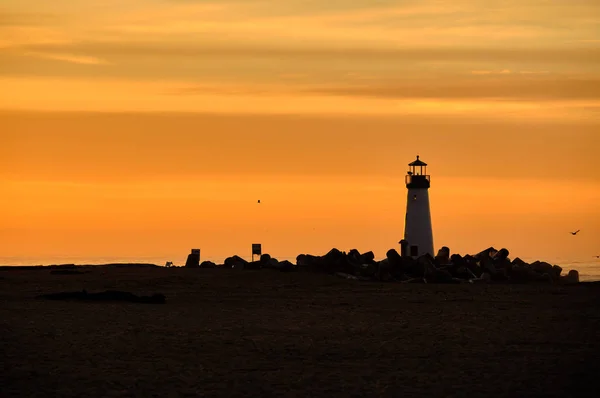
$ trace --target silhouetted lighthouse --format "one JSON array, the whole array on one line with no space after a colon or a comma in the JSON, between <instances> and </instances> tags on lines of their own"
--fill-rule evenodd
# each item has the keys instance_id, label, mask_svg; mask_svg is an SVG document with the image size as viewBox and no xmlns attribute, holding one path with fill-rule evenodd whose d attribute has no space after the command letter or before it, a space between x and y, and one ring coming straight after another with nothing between
<instances>
[{"instance_id":1,"label":"silhouetted lighthouse","mask_svg":"<svg viewBox=\"0 0 600 398\"><path fill-rule=\"evenodd\" d=\"M430 177L427 173L427 164L420 160L418 155L416 160L409 164L409 170L406 177L406 185L408 192L405 224L404 239L400 241L402 254L404 256L419 256L428 253L434 256L433 239L432 227L428 192L430 185Z\"/></svg>"}]
</instances>

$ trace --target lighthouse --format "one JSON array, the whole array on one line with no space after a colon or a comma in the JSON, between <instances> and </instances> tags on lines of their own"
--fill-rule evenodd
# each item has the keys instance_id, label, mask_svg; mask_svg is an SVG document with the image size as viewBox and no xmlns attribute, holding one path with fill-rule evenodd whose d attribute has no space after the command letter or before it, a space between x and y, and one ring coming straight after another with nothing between
<instances>
[{"instance_id":1,"label":"lighthouse","mask_svg":"<svg viewBox=\"0 0 600 398\"><path fill-rule=\"evenodd\" d=\"M429 199L430 177L427 173L427 164L421 160L418 155L416 160L409 164L409 168L405 180L408 191L405 223L404 238L400 243L402 255L415 257L423 255L427 253L434 255L432 226L431 219Z\"/></svg>"}]
</instances>

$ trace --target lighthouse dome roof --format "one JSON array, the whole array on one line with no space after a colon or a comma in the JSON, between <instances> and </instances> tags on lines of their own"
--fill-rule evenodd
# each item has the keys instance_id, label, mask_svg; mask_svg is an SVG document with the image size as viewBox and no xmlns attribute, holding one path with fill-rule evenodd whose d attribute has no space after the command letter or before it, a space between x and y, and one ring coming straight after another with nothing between
<instances>
[{"instance_id":1,"label":"lighthouse dome roof","mask_svg":"<svg viewBox=\"0 0 600 398\"><path fill-rule=\"evenodd\" d=\"M409 166L427 166L427 164L419 159L419 157L417 154L417 159L411 163L409 163Z\"/></svg>"}]
</instances>

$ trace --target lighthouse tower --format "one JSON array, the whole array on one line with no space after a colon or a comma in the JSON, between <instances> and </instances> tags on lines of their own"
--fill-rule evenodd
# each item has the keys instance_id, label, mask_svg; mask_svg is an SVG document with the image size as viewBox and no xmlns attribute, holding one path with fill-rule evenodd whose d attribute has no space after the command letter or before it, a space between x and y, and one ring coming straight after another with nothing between
<instances>
[{"instance_id":1,"label":"lighthouse tower","mask_svg":"<svg viewBox=\"0 0 600 398\"><path fill-rule=\"evenodd\" d=\"M409 170L405 179L406 185L408 192L405 224L404 239L400 242L402 255L415 257L428 253L434 256L433 239L429 199L430 177L427 173L427 164L419 159L418 155L416 160L409 164Z\"/></svg>"}]
</instances>

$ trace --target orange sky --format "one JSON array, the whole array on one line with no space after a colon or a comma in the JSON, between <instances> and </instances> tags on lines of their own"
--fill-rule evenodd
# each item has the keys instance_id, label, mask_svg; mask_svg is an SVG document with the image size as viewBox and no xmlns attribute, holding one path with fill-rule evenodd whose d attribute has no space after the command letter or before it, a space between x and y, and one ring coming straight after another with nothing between
<instances>
[{"instance_id":1,"label":"orange sky","mask_svg":"<svg viewBox=\"0 0 600 398\"><path fill-rule=\"evenodd\" d=\"M428 163L432 177L431 200L435 247L445 245L465 254L494 244L522 257L575 258L600 254L600 78L600 4L592 1L555 2L531 1L258 1L64 0L47 4L31 0L5 0L0 12L0 260L34 254L39 257L90 256L156 257L181 263L191 247L201 247L203 257L221 258L235 253L247 254L250 243L260 241L273 256L294 256L300 252L323 253L331 248L373 250L379 258L402 237L406 195L404 174L417 153ZM567 232L582 229L575 239Z\"/></svg>"}]
</instances>

